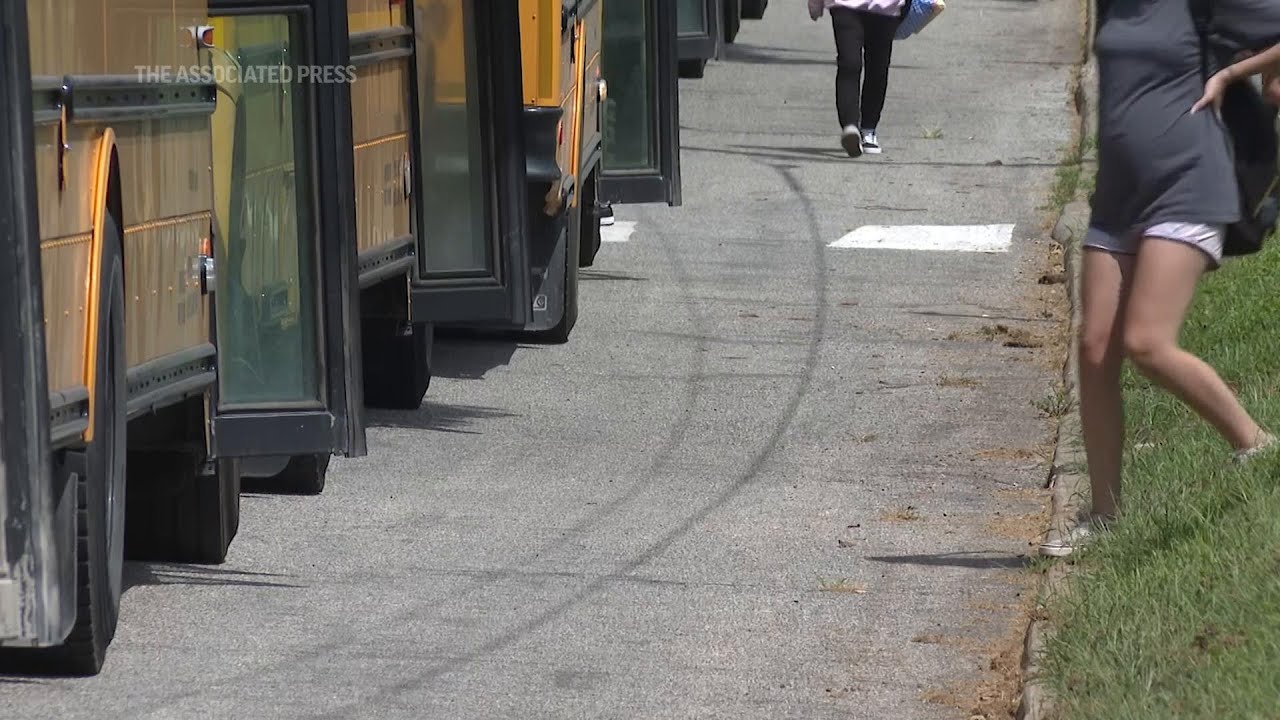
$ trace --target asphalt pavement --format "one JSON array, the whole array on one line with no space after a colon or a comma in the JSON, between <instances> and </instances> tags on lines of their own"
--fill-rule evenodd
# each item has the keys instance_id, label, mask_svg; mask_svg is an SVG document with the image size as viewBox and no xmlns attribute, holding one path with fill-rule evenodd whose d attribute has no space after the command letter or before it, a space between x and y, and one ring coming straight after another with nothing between
<instances>
[{"instance_id":1,"label":"asphalt pavement","mask_svg":"<svg viewBox=\"0 0 1280 720\"><path fill-rule=\"evenodd\" d=\"M1026 590L1021 572L1040 512L1050 423L1036 405L1054 386L1053 346L1037 347L1061 321L1061 309L1045 308L1038 282L1049 250L1044 215L1061 150L1070 140L1069 76L1080 55L1077 0L973 0L955 4L921 35L897 45L881 138L886 154L850 161L839 148L833 100L834 50L829 22L812 23L800 3L776 2L699 81L681 81L684 205L618 208L619 223L632 223L584 274L582 317L570 344L560 347L450 340L437 345L437 377L420 412L373 413L368 458L335 462L323 497L245 495L240 533L223 567L131 564L118 637L101 677L79 680L0 678L4 718L967 718L970 692L988 679L993 643L1009 635ZM977 224L1009 238L1007 251L973 252L828 247L860 227Z\"/></svg>"}]
</instances>

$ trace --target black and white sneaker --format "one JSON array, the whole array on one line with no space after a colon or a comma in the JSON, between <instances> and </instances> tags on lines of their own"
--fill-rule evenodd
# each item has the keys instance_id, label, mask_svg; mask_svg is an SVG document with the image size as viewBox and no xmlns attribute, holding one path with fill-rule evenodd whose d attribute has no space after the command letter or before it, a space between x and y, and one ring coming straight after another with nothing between
<instances>
[{"instance_id":1,"label":"black and white sneaker","mask_svg":"<svg viewBox=\"0 0 1280 720\"><path fill-rule=\"evenodd\" d=\"M871 129L863 131L862 136L863 151L868 154L881 154L882 150L875 130Z\"/></svg>"},{"instance_id":2,"label":"black and white sneaker","mask_svg":"<svg viewBox=\"0 0 1280 720\"><path fill-rule=\"evenodd\" d=\"M853 125L844 127L841 138L841 144L850 158L856 158L861 156L863 152L863 138L859 129Z\"/></svg>"}]
</instances>

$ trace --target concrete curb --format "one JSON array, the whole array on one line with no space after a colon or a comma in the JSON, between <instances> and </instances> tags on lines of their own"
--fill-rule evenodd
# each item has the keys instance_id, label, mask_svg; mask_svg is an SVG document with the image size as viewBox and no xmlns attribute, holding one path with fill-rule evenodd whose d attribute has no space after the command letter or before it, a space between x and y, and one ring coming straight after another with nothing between
<instances>
[{"instance_id":1,"label":"concrete curb","mask_svg":"<svg viewBox=\"0 0 1280 720\"><path fill-rule=\"evenodd\" d=\"M1090 211L1088 199L1078 188L1075 199L1062 208L1051 237L1062 246L1070 316L1068 352L1063 369L1062 386L1070 411L1060 419L1048 483L1051 490L1051 517L1045 538L1054 539L1065 531L1087 506L1088 484L1078 410L1077 378L1080 317L1080 268L1081 242L1087 229ZM1020 720L1047 720L1054 715L1054 698L1042 676L1042 659L1053 627L1043 611L1048 598L1061 589L1070 569L1069 563L1054 563L1041 579L1038 606L1026 632L1022 663L1023 689L1016 717ZM1096 136L1097 67L1090 51L1095 22L1093 1L1085 0L1085 54L1074 99L1081 178L1092 177L1096 167L1096 152L1090 139Z\"/></svg>"}]
</instances>

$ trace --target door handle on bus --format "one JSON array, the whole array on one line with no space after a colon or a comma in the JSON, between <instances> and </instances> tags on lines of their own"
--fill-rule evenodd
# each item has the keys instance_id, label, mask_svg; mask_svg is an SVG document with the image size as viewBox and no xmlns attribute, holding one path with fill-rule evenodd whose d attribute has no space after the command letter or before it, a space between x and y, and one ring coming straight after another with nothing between
<instances>
[{"instance_id":1,"label":"door handle on bus","mask_svg":"<svg viewBox=\"0 0 1280 720\"><path fill-rule=\"evenodd\" d=\"M198 285L202 295L208 295L213 289L217 281L215 259L210 255L203 252L201 254L191 257L189 275L190 281L193 286Z\"/></svg>"},{"instance_id":2,"label":"door handle on bus","mask_svg":"<svg viewBox=\"0 0 1280 720\"><path fill-rule=\"evenodd\" d=\"M217 278L215 257L203 255L200 258L200 266L202 294L207 295L216 284Z\"/></svg>"}]
</instances>

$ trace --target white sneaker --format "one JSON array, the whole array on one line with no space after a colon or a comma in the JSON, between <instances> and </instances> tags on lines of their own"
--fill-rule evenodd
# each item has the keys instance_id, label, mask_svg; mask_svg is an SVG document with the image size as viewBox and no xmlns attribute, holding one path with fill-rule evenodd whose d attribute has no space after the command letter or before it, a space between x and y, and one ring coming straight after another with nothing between
<instances>
[{"instance_id":1,"label":"white sneaker","mask_svg":"<svg viewBox=\"0 0 1280 720\"><path fill-rule=\"evenodd\" d=\"M854 124L844 127L841 138L841 144L851 158L856 158L861 156L863 152L863 139L860 131Z\"/></svg>"},{"instance_id":2,"label":"white sneaker","mask_svg":"<svg viewBox=\"0 0 1280 720\"><path fill-rule=\"evenodd\" d=\"M1055 538L1046 539L1039 547L1039 551L1042 556L1059 558L1069 556L1092 541L1105 527L1102 520L1095 518L1091 518L1076 525L1068 531Z\"/></svg>"},{"instance_id":3,"label":"white sneaker","mask_svg":"<svg viewBox=\"0 0 1280 720\"><path fill-rule=\"evenodd\" d=\"M881 154L882 152L875 129L862 131L862 139L863 151L868 154Z\"/></svg>"},{"instance_id":4,"label":"white sneaker","mask_svg":"<svg viewBox=\"0 0 1280 720\"><path fill-rule=\"evenodd\" d=\"M1264 453L1280 447L1277 443L1277 438L1269 433L1263 431L1256 446L1245 450L1236 451L1233 455L1233 459L1235 463L1242 465L1246 464L1260 455Z\"/></svg>"}]
</instances>

